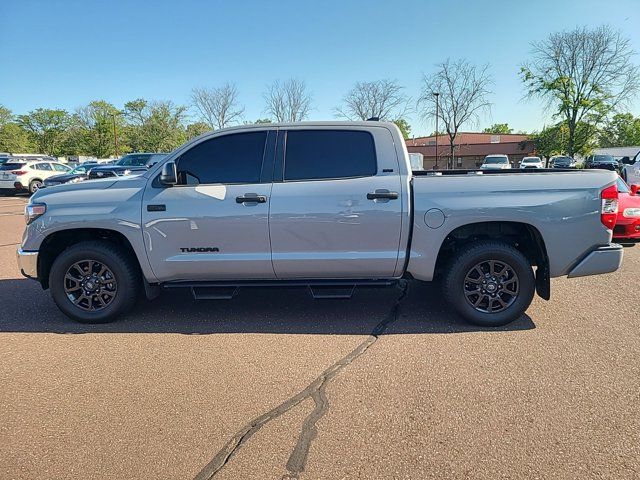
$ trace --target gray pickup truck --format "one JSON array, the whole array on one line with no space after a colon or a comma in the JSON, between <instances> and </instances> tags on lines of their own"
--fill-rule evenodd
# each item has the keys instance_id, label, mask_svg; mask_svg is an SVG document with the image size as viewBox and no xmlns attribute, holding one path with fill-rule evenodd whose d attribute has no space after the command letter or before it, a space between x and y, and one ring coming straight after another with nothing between
<instances>
[{"instance_id":1,"label":"gray pickup truck","mask_svg":"<svg viewBox=\"0 0 640 480\"><path fill-rule=\"evenodd\" d=\"M110 321L130 308L143 291L150 300L163 289L188 287L196 298L227 298L242 286L308 286L317 297L348 296L356 286L390 285L405 277L423 281L440 280L448 304L467 320L483 326L499 326L522 316L535 294L550 299L550 277L572 277L613 272L622 264L622 247L610 243L617 210L616 173L604 171L527 170L412 172L405 143L395 124L381 122L317 122L245 126L208 133L189 142L140 175L61 185L36 192L26 209L27 225L17 259L24 275L38 280L65 314L80 322L94 323Z\"/></svg>"}]
</instances>

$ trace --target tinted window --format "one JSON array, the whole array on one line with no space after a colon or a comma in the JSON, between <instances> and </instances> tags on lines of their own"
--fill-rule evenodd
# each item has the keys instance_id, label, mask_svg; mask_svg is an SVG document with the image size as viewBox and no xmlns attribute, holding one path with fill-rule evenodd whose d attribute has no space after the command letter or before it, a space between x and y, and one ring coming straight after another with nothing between
<instances>
[{"instance_id":1,"label":"tinted window","mask_svg":"<svg viewBox=\"0 0 640 480\"><path fill-rule=\"evenodd\" d=\"M52 169L50 164L46 163L37 163L39 164L35 164L34 167L36 170L47 171L51 171Z\"/></svg>"},{"instance_id":2,"label":"tinted window","mask_svg":"<svg viewBox=\"0 0 640 480\"><path fill-rule=\"evenodd\" d=\"M0 170L18 170L25 166L27 164L23 163L6 163L0 166Z\"/></svg>"},{"instance_id":3,"label":"tinted window","mask_svg":"<svg viewBox=\"0 0 640 480\"><path fill-rule=\"evenodd\" d=\"M150 159L151 155L145 154L128 154L121 158L116 164L122 166L144 166L149 159Z\"/></svg>"},{"instance_id":4,"label":"tinted window","mask_svg":"<svg viewBox=\"0 0 640 480\"><path fill-rule=\"evenodd\" d=\"M178 183L190 185L224 183L259 183L261 172L267 131L260 131L225 135L207 140L193 147L180 156L177 162Z\"/></svg>"},{"instance_id":5,"label":"tinted window","mask_svg":"<svg viewBox=\"0 0 640 480\"><path fill-rule=\"evenodd\" d=\"M63 165L54 163L52 164L51 164L56 171L66 172L70 170L69 168Z\"/></svg>"},{"instance_id":6,"label":"tinted window","mask_svg":"<svg viewBox=\"0 0 640 480\"><path fill-rule=\"evenodd\" d=\"M507 158L503 157L486 157L484 161L485 164L504 164L508 163L508 162Z\"/></svg>"},{"instance_id":7,"label":"tinted window","mask_svg":"<svg viewBox=\"0 0 640 480\"><path fill-rule=\"evenodd\" d=\"M303 130L296 130L287 132L287 138L284 173L285 180L305 180L371 176L375 175L377 171L375 148L373 138L370 133L361 131Z\"/></svg>"}]
</instances>

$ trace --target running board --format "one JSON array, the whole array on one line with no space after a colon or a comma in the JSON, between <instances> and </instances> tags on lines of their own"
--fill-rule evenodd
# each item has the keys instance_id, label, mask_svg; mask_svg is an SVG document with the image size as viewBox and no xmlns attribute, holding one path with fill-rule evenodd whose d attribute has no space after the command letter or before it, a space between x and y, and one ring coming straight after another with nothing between
<instances>
[{"instance_id":1,"label":"running board","mask_svg":"<svg viewBox=\"0 0 640 480\"><path fill-rule=\"evenodd\" d=\"M165 289L188 288L195 300L228 300L234 298L241 287L306 287L314 299L351 299L357 286L364 287L388 287L398 282L394 279L368 280L349 280L338 279L334 280L270 280L228 281L173 282L166 283L161 286Z\"/></svg>"}]
</instances>

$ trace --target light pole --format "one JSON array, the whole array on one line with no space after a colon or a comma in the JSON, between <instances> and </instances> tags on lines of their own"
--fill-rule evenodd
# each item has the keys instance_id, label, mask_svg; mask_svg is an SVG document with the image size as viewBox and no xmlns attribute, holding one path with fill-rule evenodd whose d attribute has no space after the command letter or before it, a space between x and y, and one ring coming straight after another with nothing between
<instances>
[{"instance_id":1,"label":"light pole","mask_svg":"<svg viewBox=\"0 0 640 480\"><path fill-rule=\"evenodd\" d=\"M435 163L434 170L438 170L438 138L439 134L438 129L439 104L439 98L440 92L432 92L435 97L436 106L435 121Z\"/></svg>"},{"instance_id":2,"label":"light pole","mask_svg":"<svg viewBox=\"0 0 640 480\"><path fill-rule=\"evenodd\" d=\"M118 140L116 126L116 113L112 113L111 116L112 116L113 124L114 139L115 153L116 158L120 157L119 156L118 147Z\"/></svg>"}]
</instances>

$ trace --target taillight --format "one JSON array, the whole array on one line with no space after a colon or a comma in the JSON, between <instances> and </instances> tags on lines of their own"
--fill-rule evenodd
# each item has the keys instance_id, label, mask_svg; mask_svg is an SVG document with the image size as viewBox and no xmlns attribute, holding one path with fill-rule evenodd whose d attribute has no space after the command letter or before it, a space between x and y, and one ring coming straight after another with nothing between
<instances>
[{"instance_id":1,"label":"taillight","mask_svg":"<svg viewBox=\"0 0 640 480\"><path fill-rule=\"evenodd\" d=\"M9 173L20 176L28 173L27 171L15 170L17 171L12 171Z\"/></svg>"},{"instance_id":2,"label":"taillight","mask_svg":"<svg viewBox=\"0 0 640 480\"><path fill-rule=\"evenodd\" d=\"M618 211L618 192L616 184L608 187L601 192L601 201L602 205L601 210L601 221L606 228L613 229L616 222Z\"/></svg>"}]
</instances>

